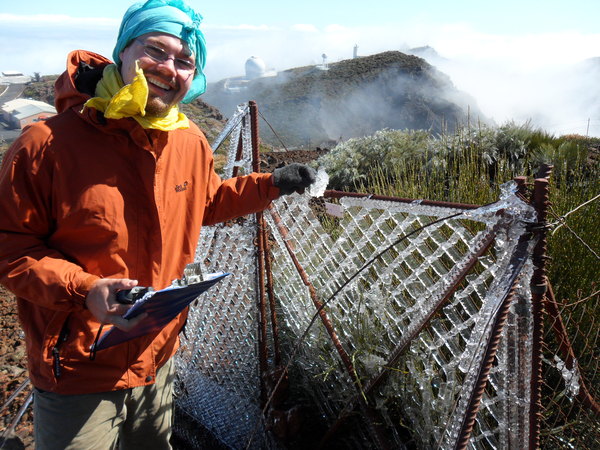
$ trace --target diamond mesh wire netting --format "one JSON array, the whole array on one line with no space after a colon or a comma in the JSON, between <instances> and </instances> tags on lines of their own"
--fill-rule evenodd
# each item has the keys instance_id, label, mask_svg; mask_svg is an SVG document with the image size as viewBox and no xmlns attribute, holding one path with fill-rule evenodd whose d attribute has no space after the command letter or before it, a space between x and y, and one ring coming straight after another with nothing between
<instances>
[{"instance_id":1,"label":"diamond mesh wire netting","mask_svg":"<svg viewBox=\"0 0 600 450\"><path fill-rule=\"evenodd\" d=\"M182 347L176 360L179 377L178 390L178 406L201 424L220 441L231 448L242 448L256 424L260 424L260 387L256 347L258 327L256 304L255 247L253 243L255 232L251 218L247 224L204 228L198 251L198 261L209 261L208 270L212 272L226 268L235 275L227 277L210 291L211 298L198 300L191 310L186 327L181 339ZM265 435L264 431L257 435L258 444Z\"/></svg>"},{"instance_id":2,"label":"diamond mesh wire netting","mask_svg":"<svg viewBox=\"0 0 600 450\"><path fill-rule=\"evenodd\" d=\"M536 212L507 186L498 202L480 208L430 202L412 202L329 192L319 198L295 195L279 198L264 215L205 229L195 259L204 263L209 272L226 270L233 273L192 306L178 358L177 408L186 419L176 423L175 432L192 447L201 447L208 434L213 444L228 448L421 448L521 448L536 440L536 397L535 334L531 281L534 268L531 257L538 238L526 228L536 221ZM249 151L239 149L250 145L249 121L233 118L237 124L230 146L228 170L250 171ZM295 437L299 406L304 420L303 433ZM273 302L270 309L264 291ZM240 108L240 117L248 111Z\"/></svg>"},{"instance_id":3,"label":"diamond mesh wire netting","mask_svg":"<svg viewBox=\"0 0 600 450\"><path fill-rule=\"evenodd\" d=\"M368 261L402 236L412 231L419 231L380 257L333 298L326 308L327 314L357 373L354 380L344 370L323 326L315 326L303 340L301 349L294 359L303 384L325 416L336 415L358 395L353 385L365 386L385 369L388 373L387 380L371 392L378 411L391 428L401 420L410 420L410 428L420 436L424 447L450 446L456 441L485 348L489 340L494 316L514 281L512 252L520 234L504 226L500 216L480 210L464 213L471 218L446 220L422 229L423 225L460 212L455 209L364 199L343 198L340 202L345 216L336 224L337 238L333 239L323 228L305 198L278 200L276 210L288 233L274 233L277 244L273 248L275 291L281 304L282 333L297 339L308 326L315 310L310 296L288 254L289 246L307 274L320 298L327 299ZM529 393L515 386L518 377L531 376L527 365L531 328L528 322L528 283L531 265L527 262L520 276L516 306L509 316L509 331L503 338L477 425L482 430L471 442L485 441L495 447L501 446L509 438L500 432L514 413L526 421ZM518 338L526 341L520 350L512 351ZM390 356L401 352L405 356L390 364ZM454 294L440 310L441 303L454 288ZM514 372L515 362L525 373ZM272 230L277 225L269 220ZM489 249L490 239L496 242Z\"/></svg>"},{"instance_id":4,"label":"diamond mesh wire netting","mask_svg":"<svg viewBox=\"0 0 600 450\"><path fill-rule=\"evenodd\" d=\"M596 401L600 396L600 334L597 322L598 293L594 302L587 300L574 301L564 304L557 302L551 290L545 304L547 314L545 322L544 353L544 372L542 390L544 410L542 421L541 444L543 448L570 449L591 449L600 448L600 407Z\"/></svg>"}]
</instances>

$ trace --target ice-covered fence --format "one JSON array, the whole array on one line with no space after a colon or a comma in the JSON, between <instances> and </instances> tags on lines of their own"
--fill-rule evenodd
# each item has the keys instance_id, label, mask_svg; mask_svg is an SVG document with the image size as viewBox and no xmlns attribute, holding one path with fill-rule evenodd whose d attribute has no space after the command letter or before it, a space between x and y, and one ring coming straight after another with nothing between
<instances>
[{"instance_id":1,"label":"ice-covered fence","mask_svg":"<svg viewBox=\"0 0 600 450\"><path fill-rule=\"evenodd\" d=\"M297 340L308 327L315 311L310 293L290 256L302 267L320 299L330 299L324 310L355 374L342 368L339 361L343 358L329 339L325 324L315 324L303 340L294 361L305 389L312 394L323 415L336 418L349 404L359 402L363 392L387 424L384 434L394 431L394 425L403 421L419 436L423 447L454 447L462 430L501 308L511 295L512 304L496 357L470 442L500 448L528 440L529 391L522 381L531 377L531 325L529 281L532 271L530 257L533 240L523 240L525 224L534 220L534 211L513 195L489 207L475 210L342 196L338 202L344 214L335 225L333 238L322 226L307 198L295 197L279 201L268 221L276 240L273 250L274 289L281 306L281 333ZM410 237L401 241L384 253L347 285L348 280L375 256L409 233ZM400 437L386 436L393 442Z\"/></svg>"},{"instance_id":2,"label":"ice-covered fence","mask_svg":"<svg viewBox=\"0 0 600 450\"><path fill-rule=\"evenodd\" d=\"M420 448L516 448L531 440L532 394L531 381L535 376L531 280L533 269L531 255L537 238L526 228L537 221L535 211L508 186L497 203L480 208L456 205L331 193L320 199L296 195L280 198L265 214L205 230L196 259L205 262L209 271L227 270L234 273L192 307L178 359L178 408L215 438L224 448L275 448L281 445L272 435L286 436L295 423L294 404L302 403L308 420L320 422L322 434L312 431L305 444L315 445L320 440L347 448L401 448L410 439ZM242 125L230 148L230 157L239 160L229 166L250 171L242 146L252 140ZM282 378L268 375L285 366L289 373L290 395L283 401L269 389ZM190 429L177 431L193 439Z\"/></svg>"}]
</instances>

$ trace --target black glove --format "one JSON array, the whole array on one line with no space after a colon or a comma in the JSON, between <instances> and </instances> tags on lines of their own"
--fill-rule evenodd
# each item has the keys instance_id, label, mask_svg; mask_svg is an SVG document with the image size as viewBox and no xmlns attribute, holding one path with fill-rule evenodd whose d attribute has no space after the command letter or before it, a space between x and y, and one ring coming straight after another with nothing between
<instances>
[{"instance_id":1,"label":"black glove","mask_svg":"<svg viewBox=\"0 0 600 450\"><path fill-rule=\"evenodd\" d=\"M303 194L305 189L315 182L316 178L316 171L307 165L297 163L293 163L274 170L273 175L273 184L280 189L281 195L288 195L294 192Z\"/></svg>"}]
</instances>

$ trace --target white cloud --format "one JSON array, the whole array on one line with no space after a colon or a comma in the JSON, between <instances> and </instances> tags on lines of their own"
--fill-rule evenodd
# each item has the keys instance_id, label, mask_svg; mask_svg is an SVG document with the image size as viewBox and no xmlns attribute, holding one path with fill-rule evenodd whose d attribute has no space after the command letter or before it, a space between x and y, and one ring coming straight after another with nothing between
<instances>
[{"instance_id":1,"label":"white cloud","mask_svg":"<svg viewBox=\"0 0 600 450\"><path fill-rule=\"evenodd\" d=\"M209 30L225 30L234 31L238 30L243 31L257 31L261 32L268 31L275 31L279 28L270 26L264 24L260 25L242 24L238 25L207 25L202 27L205 33Z\"/></svg>"},{"instance_id":2,"label":"white cloud","mask_svg":"<svg viewBox=\"0 0 600 450\"><path fill-rule=\"evenodd\" d=\"M68 53L76 49L87 49L110 56L118 31L119 21L114 19L98 17L94 18L77 18L64 15L25 15L0 14L0 42L10 42L10 45L0 46L0 70L17 70L29 74L39 72L44 75L57 74L64 70Z\"/></svg>"},{"instance_id":3,"label":"white cloud","mask_svg":"<svg viewBox=\"0 0 600 450\"><path fill-rule=\"evenodd\" d=\"M477 31L466 25L448 25L431 35L429 39L429 45L433 46L440 54L453 59L467 59L497 62L501 64L510 64L511 67L526 70L536 69L540 67L563 65L567 63L573 63L589 57L600 52L600 33L594 34L587 34L571 31L537 34L505 35L490 34Z\"/></svg>"},{"instance_id":4,"label":"white cloud","mask_svg":"<svg viewBox=\"0 0 600 450\"><path fill-rule=\"evenodd\" d=\"M594 74L576 66L583 60L600 55L600 33L587 34L573 31L566 31L538 34L502 35L479 32L466 25L454 25L441 28L438 33L431 35L429 43L443 58L433 63L441 70L449 75L456 86L474 97L482 111L500 123L512 120L519 122L530 120L533 125L555 134L573 133L586 134L590 123L589 133L600 137L600 107L589 99L600 94L600 89Z\"/></svg>"},{"instance_id":5,"label":"white cloud","mask_svg":"<svg viewBox=\"0 0 600 450\"><path fill-rule=\"evenodd\" d=\"M66 26L67 27L87 27L91 26L93 29L102 28L118 28L120 21L116 19L100 17L73 17L66 15L51 15L45 14L23 15L19 15L0 13L0 26L21 26L25 25L29 27L40 27L49 28Z\"/></svg>"},{"instance_id":6,"label":"white cloud","mask_svg":"<svg viewBox=\"0 0 600 450\"><path fill-rule=\"evenodd\" d=\"M341 26L343 25L334 24L330 24L325 27L325 31L328 33L332 34L339 33L346 33L350 31L351 29L347 27Z\"/></svg>"},{"instance_id":7,"label":"white cloud","mask_svg":"<svg viewBox=\"0 0 600 450\"><path fill-rule=\"evenodd\" d=\"M318 32L318 30L316 26L311 24L296 24L291 27L292 32L293 31L307 32L311 33L314 32Z\"/></svg>"}]
</instances>

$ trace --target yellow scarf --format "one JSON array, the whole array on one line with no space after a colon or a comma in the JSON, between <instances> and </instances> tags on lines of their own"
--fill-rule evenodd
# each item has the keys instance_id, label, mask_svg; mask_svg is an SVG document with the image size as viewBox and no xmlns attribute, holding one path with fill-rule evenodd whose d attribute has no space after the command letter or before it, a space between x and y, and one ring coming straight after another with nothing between
<instances>
[{"instance_id":1,"label":"yellow scarf","mask_svg":"<svg viewBox=\"0 0 600 450\"><path fill-rule=\"evenodd\" d=\"M173 106L165 117L146 117L145 109L148 96L148 86L144 75L136 61L136 75L131 84L124 85L116 65L112 64L105 67L102 78L96 86L95 96L85 103L84 107L92 107L104 113L105 118L118 119L126 117L132 117L145 129L151 128L166 131L182 128L189 128L189 122L186 116L179 112L177 105Z\"/></svg>"}]
</instances>

